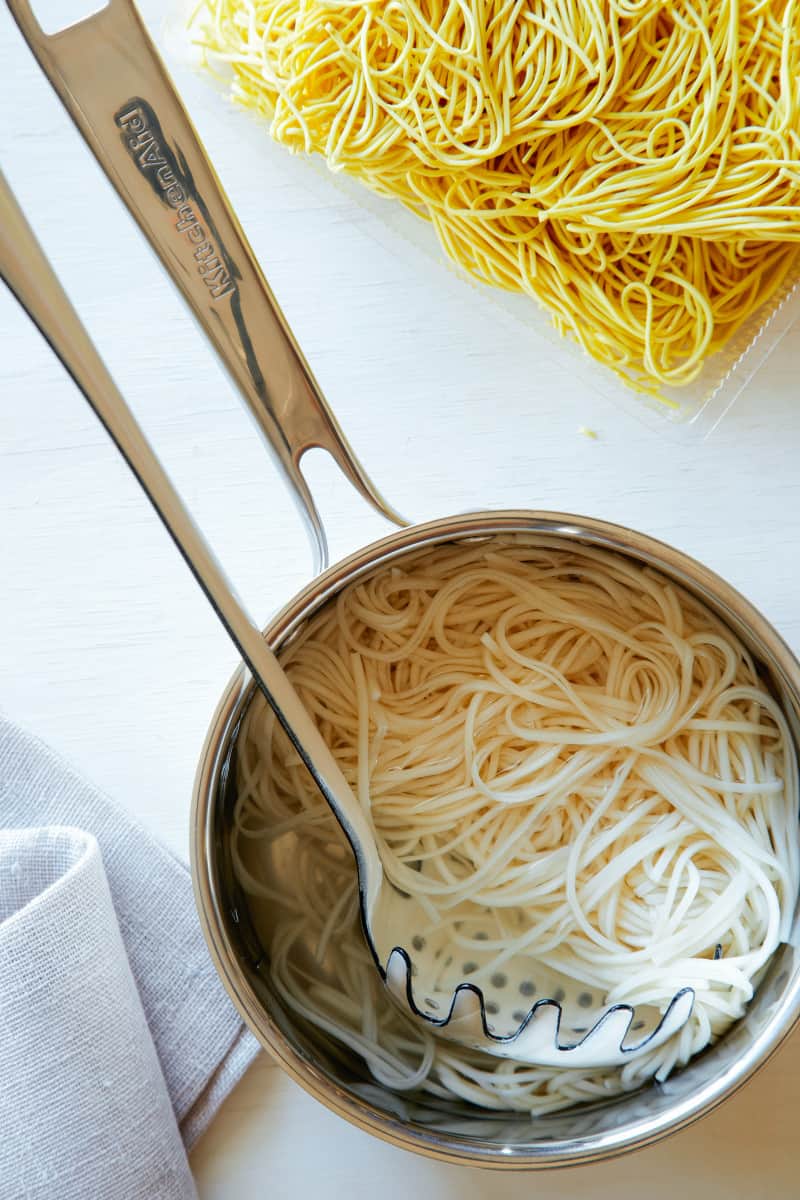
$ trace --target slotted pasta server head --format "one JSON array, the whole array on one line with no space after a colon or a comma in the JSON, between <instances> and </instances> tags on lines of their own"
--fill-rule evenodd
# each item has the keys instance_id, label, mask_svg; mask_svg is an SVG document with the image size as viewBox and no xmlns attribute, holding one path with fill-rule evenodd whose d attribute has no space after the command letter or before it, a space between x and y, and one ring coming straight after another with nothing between
<instances>
[{"instance_id":1,"label":"slotted pasta server head","mask_svg":"<svg viewBox=\"0 0 800 1200\"><path fill-rule=\"evenodd\" d=\"M666 1009L612 1003L521 953L508 953L509 934L494 915L473 906L450 913L446 923L436 922L424 905L396 888L383 871L371 824L272 651L232 590L128 410L0 177L0 274L33 317L101 419L147 493L348 837L358 867L363 927L377 966L395 1000L412 1016L454 1041L529 1063L582 1067L615 1065L662 1043L688 1020L694 999L690 988L679 990ZM348 446L272 296L185 111L132 3L114 0L96 14L50 37L42 32L26 0L6 0L26 40L96 157L145 233L224 362L301 503L321 562L324 558L324 533L298 464L308 446L325 446L363 496L392 519L402 522L378 494Z\"/></svg>"},{"instance_id":2,"label":"slotted pasta server head","mask_svg":"<svg viewBox=\"0 0 800 1200\"><path fill-rule=\"evenodd\" d=\"M446 925L434 923L422 905L396 889L386 878L365 922L378 961L386 964L385 981L396 1001L433 1026L440 1035L461 1044L526 1063L552 1066L590 1068L619 1065L664 1043L685 1024L692 1012L695 992L688 986L676 992L665 1011L647 1004L608 1003L604 995L551 968L536 957L507 950L507 940L497 928L497 914L474 905L461 913L450 914Z\"/></svg>"}]
</instances>

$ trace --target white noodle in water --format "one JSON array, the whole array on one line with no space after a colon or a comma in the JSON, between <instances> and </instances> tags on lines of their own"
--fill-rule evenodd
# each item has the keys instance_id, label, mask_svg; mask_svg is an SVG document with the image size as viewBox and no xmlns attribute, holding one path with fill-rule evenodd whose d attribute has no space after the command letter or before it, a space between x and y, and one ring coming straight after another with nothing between
<instances>
[{"instance_id":1,"label":"white noodle in water","mask_svg":"<svg viewBox=\"0 0 800 1200\"><path fill-rule=\"evenodd\" d=\"M268 916L272 983L288 1006L358 1054L376 1080L390 1087L470 1100L486 1108L543 1112L627 1090L686 1062L742 1015L766 962L789 931L798 889L798 778L791 738L781 709L763 685L748 651L721 621L666 578L621 556L565 542L509 539L446 545L410 555L351 585L311 620L281 659L372 821L385 871L402 890L425 895L436 920L464 899L487 906L496 924L497 964L520 948L614 1001L665 1006L682 985L697 990L693 1016L671 1041L620 1068L587 1071L532 1067L444 1043L400 1014L385 994L360 930L354 861L334 820L260 695L252 703L240 739L233 853L238 878Z\"/></svg>"}]
</instances>

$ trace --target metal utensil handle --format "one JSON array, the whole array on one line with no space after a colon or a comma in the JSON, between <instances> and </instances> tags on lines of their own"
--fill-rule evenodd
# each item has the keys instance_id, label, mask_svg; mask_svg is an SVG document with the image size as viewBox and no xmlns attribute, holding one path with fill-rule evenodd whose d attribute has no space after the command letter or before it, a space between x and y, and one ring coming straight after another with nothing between
<instances>
[{"instance_id":1,"label":"metal utensil handle","mask_svg":"<svg viewBox=\"0 0 800 1200\"><path fill-rule=\"evenodd\" d=\"M319 568L327 559L325 535L320 518L298 463L307 448L325 448L358 491L391 522L405 524L372 484L345 438L279 308L169 76L131 0L112 0L99 12L50 36L42 31L27 0L6 0L7 5L40 65L104 171L155 250L238 387L261 432L274 451L308 525Z\"/></svg>"},{"instance_id":2,"label":"metal utensil handle","mask_svg":"<svg viewBox=\"0 0 800 1200\"><path fill-rule=\"evenodd\" d=\"M99 418L150 501L240 653L327 802L331 805L358 855L361 882L367 890L380 887L381 867L368 822L333 756L271 649L231 586L206 541L191 518L105 366L45 256L3 176L0 171L0 275L47 340Z\"/></svg>"}]
</instances>

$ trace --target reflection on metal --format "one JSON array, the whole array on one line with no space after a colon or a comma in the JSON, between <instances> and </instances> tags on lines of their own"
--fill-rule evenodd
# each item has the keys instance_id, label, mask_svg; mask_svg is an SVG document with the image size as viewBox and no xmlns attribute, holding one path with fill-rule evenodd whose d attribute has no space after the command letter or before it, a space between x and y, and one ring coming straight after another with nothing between
<instances>
[{"instance_id":1,"label":"reflection on metal","mask_svg":"<svg viewBox=\"0 0 800 1200\"><path fill-rule=\"evenodd\" d=\"M326 449L358 492L393 524L406 524L369 479L342 432L280 310L163 63L131 0L113 0L98 13L49 37L40 29L27 0L7 0L8 7L41 67L106 174L166 268L238 388L261 433L273 451L305 519L313 543L315 572L328 562L323 524L299 465L309 448Z\"/></svg>"}]
</instances>

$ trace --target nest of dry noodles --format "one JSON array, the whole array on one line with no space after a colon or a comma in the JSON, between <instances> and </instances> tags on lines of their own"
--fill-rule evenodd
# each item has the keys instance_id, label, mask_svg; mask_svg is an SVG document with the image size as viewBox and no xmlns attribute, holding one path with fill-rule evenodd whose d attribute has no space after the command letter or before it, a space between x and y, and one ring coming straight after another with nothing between
<instances>
[{"instance_id":1,"label":"nest of dry noodles","mask_svg":"<svg viewBox=\"0 0 800 1200\"><path fill-rule=\"evenodd\" d=\"M345 171L431 220L448 255L476 278L503 288L530 294L591 354L644 391L687 384L697 377L704 363L782 284L795 263L800 239L800 3L791 0L490 0L202 0L192 28L209 61L230 63L234 98L268 118L273 137L293 151L322 154L332 169Z\"/></svg>"}]
</instances>

